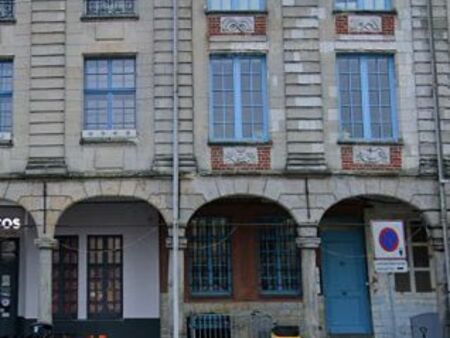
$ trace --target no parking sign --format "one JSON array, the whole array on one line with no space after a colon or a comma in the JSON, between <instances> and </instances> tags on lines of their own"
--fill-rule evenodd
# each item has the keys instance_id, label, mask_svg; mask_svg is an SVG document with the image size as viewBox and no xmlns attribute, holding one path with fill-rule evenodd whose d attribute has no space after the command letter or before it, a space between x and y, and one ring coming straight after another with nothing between
<instances>
[{"instance_id":1,"label":"no parking sign","mask_svg":"<svg viewBox=\"0 0 450 338\"><path fill-rule=\"evenodd\" d=\"M372 221L371 224L373 238L374 242L375 264L375 270L382 273L403 272L407 271L406 252L404 234L404 227L402 221L384 221Z\"/></svg>"}]
</instances>

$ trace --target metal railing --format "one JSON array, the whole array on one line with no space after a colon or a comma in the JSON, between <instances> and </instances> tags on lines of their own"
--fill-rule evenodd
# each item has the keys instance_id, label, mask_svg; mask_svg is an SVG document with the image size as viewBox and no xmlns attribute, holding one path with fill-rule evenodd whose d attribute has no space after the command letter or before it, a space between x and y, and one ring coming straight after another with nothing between
<instances>
[{"instance_id":1,"label":"metal railing","mask_svg":"<svg viewBox=\"0 0 450 338\"><path fill-rule=\"evenodd\" d=\"M272 329L274 326L274 321L270 315L259 312L254 312L250 313L219 314L213 313L193 314L188 319L188 338L270 338Z\"/></svg>"},{"instance_id":2,"label":"metal railing","mask_svg":"<svg viewBox=\"0 0 450 338\"><path fill-rule=\"evenodd\" d=\"M121 16L136 15L136 0L85 0L85 12L86 16L106 17L113 16Z\"/></svg>"},{"instance_id":3,"label":"metal railing","mask_svg":"<svg viewBox=\"0 0 450 338\"><path fill-rule=\"evenodd\" d=\"M14 19L14 0L0 0L0 21L2 21Z\"/></svg>"}]
</instances>

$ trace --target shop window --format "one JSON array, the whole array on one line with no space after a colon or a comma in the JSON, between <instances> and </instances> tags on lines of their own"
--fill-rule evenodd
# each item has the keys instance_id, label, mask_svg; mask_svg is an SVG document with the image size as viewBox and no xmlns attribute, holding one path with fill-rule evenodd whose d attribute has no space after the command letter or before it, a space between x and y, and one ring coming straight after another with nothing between
<instances>
[{"instance_id":1,"label":"shop window","mask_svg":"<svg viewBox=\"0 0 450 338\"><path fill-rule=\"evenodd\" d=\"M13 61L0 61L0 132L11 132L12 126L12 106L13 84Z\"/></svg>"},{"instance_id":2,"label":"shop window","mask_svg":"<svg viewBox=\"0 0 450 338\"><path fill-rule=\"evenodd\" d=\"M341 10L390 10L392 7L391 0L335 0L335 8Z\"/></svg>"},{"instance_id":3,"label":"shop window","mask_svg":"<svg viewBox=\"0 0 450 338\"><path fill-rule=\"evenodd\" d=\"M135 0L85 0L85 8L86 16L104 17L127 16L136 14L136 7Z\"/></svg>"},{"instance_id":4,"label":"shop window","mask_svg":"<svg viewBox=\"0 0 450 338\"><path fill-rule=\"evenodd\" d=\"M106 236L88 236L88 317L91 319L112 319L122 317L123 267L123 253L122 236Z\"/></svg>"},{"instance_id":5,"label":"shop window","mask_svg":"<svg viewBox=\"0 0 450 338\"><path fill-rule=\"evenodd\" d=\"M136 99L135 58L94 58L85 60L85 67L84 130L124 130L135 129Z\"/></svg>"},{"instance_id":6,"label":"shop window","mask_svg":"<svg viewBox=\"0 0 450 338\"><path fill-rule=\"evenodd\" d=\"M265 9L265 0L208 0L208 6L209 10L216 11L261 11Z\"/></svg>"},{"instance_id":7,"label":"shop window","mask_svg":"<svg viewBox=\"0 0 450 338\"><path fill-rule=\"evenodd\" d=\"M57 238L59 245L53 252L52 286L53 290L52 303L53 301L53 314L56 319L76 319L78 310L78 237L74 236L62 236Z\"/></svg>"},{"instance_id":8,"label":"shop window","mask_svg":"<svg viewBox=\"0 0 450 338\"><path fill-rule=\"evenodd\" d=\"M409 223L405 230L408 264L409 271L405 273L399 273L395 274L395 287L397 292L413 292L418 293L433 292L433 286L431 266L431 254L426 229L421 222L417 221Z\"/></svg>"},{"instance_id":9,"label":"shop window","mask_svg":"<svg viewBox=\"0 0 450 338\"><path fill-rule=\"evenodd\" d=\"M191 222L188 243L190 291L193 296L218 296L231 294L231 241L232 228L227 224L226 219L225 218L199 218Z\"/></svg>"},{"instance_id":10,"label":"shop window","mask_svg":"<svg viewBox=\"0 0 450 338\"><path fill-rule=\"evenodd\" d=\"M282 224L261 227L260 233L259 245L260 263L260 285L262 294L275 295L296 295L300 294L301 284L300 253L295 241L297 236L295 224L290 221L281 220L277 222Z\"/></svg>"},{"instance_id":11,"label":"shop window","mask_svg":"<svg viewBox=\"0 0 450 338\"><path fill-rule=\"evenodd\" d=\"M210 58L210 110L211 114L210 123L210 137L212 142L229 141L235 142L244 141L266 141L268 137L267 122L268 118L266 72L266 62L264 56L248 55L215 55Z\"/></svg>"},{"instance_id":12,"label":"shop window","mask_svg":"<svg viewBox=\"0 0 450 338\"><path fill-rule=\"evenodd\" d=\"M337 57L339 96L340 113L341 135L343 139L386 140L397 140L396 104L395 91L394 58L390 55L362 55L344 54Z\"/></svg>"}]
</instances>

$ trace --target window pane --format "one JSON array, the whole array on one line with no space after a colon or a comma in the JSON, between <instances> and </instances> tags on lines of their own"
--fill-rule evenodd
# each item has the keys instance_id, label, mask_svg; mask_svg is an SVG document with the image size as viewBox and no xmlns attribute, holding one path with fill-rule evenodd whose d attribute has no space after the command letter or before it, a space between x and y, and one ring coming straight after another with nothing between
<instances>
[{"instance_id":1,"label":"window pane","mask_svg":"<svg viewBox=\"0 0 450 338\"><path fill-rule=\"evenodd\" d=\"M429 254L428 247L424 246L419 246L421 247L413 247L413 261L414 267L429 267Z\"/></svg>"},{"instance_id":2,"label":"window pane","mask_svg":"<svg viewBox=\"0 0 450 338\"><path fill-rule=\"evenodd\" d=\"M111 84L112 88L117 89L133 89L135 86L135 79L134 60L126 59L118 59L116 60L112 60L112 73Z\"/></svg>"},{"instance_id":3,"label":"window pane","mask_svg":"<svg viewBox=\"0 0 450 338\"><path fill-rule=\"evenodd\" d=\"M118 254L122 255L122 236L88 236L88 257L95 257L95 260L90 259L88 264L89 306L88 304L89 314L89 318L117 318L121 317L122 299L122 291L120 287L122 286L122 265L111 258Z\"/></svg>"},{"instance_id":4,"label":"window pane","mask_svg":"<svg viewBox=\"0 0 450 338\"><path fill-rule=\"evenodd\" d=\"M300 273L300 253L295 243L296 233L296 229L293 223L285 219L272 220L270 223L281 223L280 225L266 226L261 228L260 233L260 280L261 289L263 293L286 294L299 294L301 282Z\"/></svg>"},{"instance_id":5,"label":"window pane","mask_svg":"<svg viewBox=\"0 0 450 338\"><path fill-rule=\"evenodd\" d=\"M212 102L213 116L214 122L213 137L219 139L234 138L234 94L233 71L233 63L232 59L224 59L213 59L211 63L212 79L211 98Z\"/></svg>"},{"instance_id":6,"label":"window pane","mask_svg":"<svg viewBox=\"0 0 450 338\"><path fill-rule=\"evenodd\" d=\"M231 290L231 227L226 224L226 220L222 218L200 218L192 222L190 226L189 242L190 278L190 287L192 294L211 295L229 294Z\"/></svg>"},{"instance_id":7,"label":"window pane","mask_svg":"<svg viewBox=\"0 0 450 338\"><path fill-rule=\"evenodd\" d=\"M389 63L392 61L390 56L371 56L367 61L369 74L368 75L369 80L368 82L370 115L371 123L372 138L379 139L391 138L393 136L392 119L393 109L391 99L391 91L394 90L393 85L389 81Z\"/></svg>"},{"instance_id":8,"label":"window pane","mask_svg":"<svg viewBox=\"0 0 450 338\"><path fill-rule=\"evenodd\" d=\"M86 0L86 14L94 16L110 16L131 15L135 14L135 0Z\"/></svg>"},{"instance_id":9,"label":"window pane","mask_svg":"<svg viewBox=\"0 0 450 338\"><path fill-rule=\"evenodd\" d=\"M12 62L7 61L9 62L0 62L0 92L11 92L12 90Z\"/></svg>"},{"instance_id":10,"label":"window pane","mask_svg":"<svg viewBox=\"0 0 450 338\"><path fill-rule=\"evenodd\" d=\"M213 138L235 140L248 139L252 140L266 138L265 116L266 112L265 101L265 70L264 72L265 63L263 58L258 56L250 57L221 56L211 58L211 89L210 96L212 111L212 116ZM240 128L235 128L240 119L241 123ZM236 91L240 86L240 92Z\"/></svg>"},{"instance_id":11,"label":"window pane","mask_svg":"<svg viewBox=\"0 0 450 338\"><path fill-rule=\"evenodd\" d=\"M416 271L415 274L416 288L416 292L431 292L432 290L430 272L428 271Z\"/></svg>"},{"instance_id":12,"label":"window pane","mask_svg":"<svg viewBox=\"0 0 450 338\"><path fill-rule=\"evenodd\" d=\"M11 132L12 128L12 96L8 95L6 96L0 96L0 132Z\"/></svg>"},{"instance_id":13,"label":"window pane","mask_svg":"<svg viewBox=\"0 0 450 338\"><path fill-rule=\"evenodd\" d=\"M77 318L78 292L78 237L74 236L65 236L63 237L57 237L59 244L58 248L53 250L52 285L53 314L56 318L73 319Z\"/></svg>"},{"instance_id":14,"label":"window pane","mask_svg":"<svg viewBox=\"0 0 450 338\"><path fill-rule=\"evenodd\" d=\"M85 97L85 129L108 129L108 100L106 95L89 95Z\"/></svg>"},{"instance_id":15,"label":"window pane","mask_svg":"<svg viewBox=\"0 0 450 338\"><path fill-rule=\"evenodd\" d=\"M341 127L341 131L345 137L358 138L363 137L362 119L362 110L361 93L360 64L358 58L351 56L339 56L337 60L339 79L338 79L340 95Z\"/></svg>"},{"instance_id":16,"label":"window pane","mask_svg":"<svg viewBox=\"0 0 450 338\"><path fill-rule=\"evenodd\" d=\"M420 226L411 226L411 233L412 241L415 243L426 243L428 240L426 229L424 226L418 225Z\"/></svg>"},{"instance_id":17,"label":"window pane","mask_svg":"<svg viewBox=\"0 0 450 338\"><path fill-rule=\"evenodd\" d=\"M112 108L113 116L113 129L131 129L135 127L134 118L135 120L135 99L134 94L122 95L118 94L113 97Z\"/></svg>"},{"instance_id":18,"label":"window pane","mask_svg":"<svg viewBox=\"0 0 450 338\"><path fill-rule=\"evenodd\" d=\"M85 129L135 129L135 59L129 58L119 58L117 59L90 59L86 60L85 67Z\"/></svg>"},{"instance_id":19,"label":"window pane","mask_svg":"<svg viewBox=\"0 0 450 338\"><path fill-rule=\"evenodd\" d=\"M209 9L212 10L260 10L264 9L264 0L209 0Z\"/></svg>"},{"instance_id":20,"label":"window pane","mask_svg":"<svg viewBox=\"0 0 450 338\"><path fill-rule=\"evenodd\" d=\"M409 273L396 273L395 276L395 290L398 292L410 292L411 290L411 286Z\"/></svg>"},{"instance_id":21,"label":"window pane","mask_svg":"<svg viewBox=\"0 0 450 338\"><path fill-rule=\"evenodd\" d=\"M11 61L4 61L0 63L0 132L11 132L12 128L12 91L13 86L12 81L13 72L12 68L13 66Z\"/></svg>"},{"instance_id":22,"label":"window pane","mask_svg":"<svg viewBox=\"0 0 450 338\"><path fill-rule=\"evenodd\" d=\"M241 115L243 133L242 137L246 139L261 139L265 136L260 124L264 123L264 102L263 83L264 63L262 58L248 58L240 60L241 72L240 76L241 78Z\"/></svg>"}]
</instances>

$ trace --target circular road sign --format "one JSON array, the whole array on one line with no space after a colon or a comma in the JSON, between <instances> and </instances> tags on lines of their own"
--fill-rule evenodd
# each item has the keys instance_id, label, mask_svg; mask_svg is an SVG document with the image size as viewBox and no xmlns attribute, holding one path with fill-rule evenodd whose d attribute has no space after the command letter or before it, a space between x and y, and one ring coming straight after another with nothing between
<instances>
[{"instance_id":1,"label":"circular road sign","mask_svg":"<svg viewBox=\"0 0 450 338\"><path fill-rule=\"evenodd\" d=\"M380 245L385 251L389 252L393 252L397 250L398 248L400 243L400 239L398 234L393 228L387 227L382 229L379 235L379 241Z\"/></svg>"}]
</instances>

